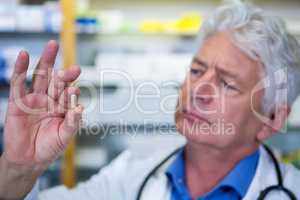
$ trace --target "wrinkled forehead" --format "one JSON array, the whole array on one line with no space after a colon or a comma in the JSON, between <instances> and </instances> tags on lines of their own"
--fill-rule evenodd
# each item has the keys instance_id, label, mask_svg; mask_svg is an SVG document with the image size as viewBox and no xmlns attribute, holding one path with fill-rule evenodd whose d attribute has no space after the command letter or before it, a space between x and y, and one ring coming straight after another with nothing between
<instances>
[{"instance_id":1,"label":"wrinkled forehead","mask_svg":"<svg viewBox=\"0 0 300 200\"><path fill-rule=\"evenodd\" d=\"M259 60L256 60L248 56L242 49L237 46L231 36L229 32L220 32L212 35L206 38L196 52L194 56L194 60L196 59L202 61L206 63L208 67L215 67L220 69L220 71L228 72L231 74L236 74L242 82L253 82L252 85L259 80L263 71L263 67Z\"/></svg>"}]
</instances>

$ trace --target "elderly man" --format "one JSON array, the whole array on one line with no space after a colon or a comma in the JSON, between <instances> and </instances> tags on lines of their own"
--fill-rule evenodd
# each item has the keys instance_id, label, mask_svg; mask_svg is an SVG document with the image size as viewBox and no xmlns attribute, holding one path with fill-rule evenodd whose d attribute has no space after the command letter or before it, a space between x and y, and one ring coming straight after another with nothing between
<instances>
[{"instance_id":1,"label":"elderly man","mask_svg":"<svg viewBox=\"0 0 300 200\"><path fill-rule=\"evenodd\" d=\"M190 69L181 88L175 116L177 131L186 138L186 143L182 146L154 151L151 155L144 157L135 152L126 151L88 181L70 190L61 186L36 194L30 194L40 199L78 200L85 199L101 200L163 199L182 200L194 199L217 200L224 199L228 200L281 199L300 199L300 172L290 165L278 164L270 150L262 145L262 141L270 137L282 128L289 114L291 105L300 92L300 47L296 39L286 32L284 25L277 19L266 15L260 9L239 3L220 7L204 24L200 32L199 43L200 47L193 58ZM27 70L29 57L26 52L19 52L11 84L11 90L5 127L5 149L0 161L0 199L22 199L30 192L37 179L47 167L53 161L62 153L70 139L77 130L83 108L79 105L69 106L69 101L64 101L63 97L80 94L77 88L66 86L68 82L74 81L80 74L79 67L74 67L65 72L51 73L50 82L47 71L51 71L58 48L55 42L51 40L43 52L31 90L27 91L24 85L25 74ZM44 108L51 104L52 112ZM31 110L38 111L33 114Z\"/></svg>"}]
</instances>

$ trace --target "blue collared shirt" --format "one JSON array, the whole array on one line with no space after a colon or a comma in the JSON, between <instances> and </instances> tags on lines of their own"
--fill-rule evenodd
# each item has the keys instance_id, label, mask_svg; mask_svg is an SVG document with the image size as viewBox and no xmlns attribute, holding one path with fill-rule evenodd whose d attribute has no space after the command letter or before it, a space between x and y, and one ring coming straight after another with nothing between
<instances>
[{"instance_id":1,"label":"blue collared shirt","mask_svg":"<svg viewBox=\"0 0 300 200\"><path fill-rule=\"evenodd\" d=\"M253 153L242 160L234 167L214 189L205 195L197 198L197 200L238 200L242 199L245 195L255 174L256 169L259 157L259 152L258 150ZM171 200L190 200L192 199L190 195L186 186L185 175L185 169L183 149L178 154L175 160L171 164L168 168L166 172L168 179L171 184Z\"/></svg>"}]
</instances>

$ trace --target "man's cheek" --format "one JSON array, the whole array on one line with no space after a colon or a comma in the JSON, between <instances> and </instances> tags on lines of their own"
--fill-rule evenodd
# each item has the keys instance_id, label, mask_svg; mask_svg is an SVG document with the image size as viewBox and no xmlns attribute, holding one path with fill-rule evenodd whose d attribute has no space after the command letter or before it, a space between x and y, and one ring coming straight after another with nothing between
<instances>
[{"instance_id":1,"label":"man's cheek","mask_svg":"<svg viewBox=\"0 0 300 200\"><path fill-rule=\"evenodd\" d=\"M179 101L184 105L188 103L188 95L186 90L182 90L180 93L179 97Z\"/></svg>"}]
</instances>

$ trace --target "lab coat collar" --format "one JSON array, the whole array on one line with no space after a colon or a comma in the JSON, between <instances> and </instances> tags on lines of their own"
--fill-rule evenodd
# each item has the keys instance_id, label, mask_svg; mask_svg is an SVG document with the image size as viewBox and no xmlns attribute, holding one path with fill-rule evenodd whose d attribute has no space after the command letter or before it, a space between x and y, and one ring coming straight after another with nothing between
<instances>
[{"instance_id":1,"label":"lab coat collar","mask_svg":"<svg viewBox=\"0 0 300 200\"><path fill-rule=\"evenodd\" d=\"M256 168L256 173L243 200L253 200L257 199L261 191L268 187L272 185L276 185L277 183L276 171L275 170L274 164L267 152L262 145L259 148L260 153L260 157L258 163L257 170Z\"/></svg>"}]
</instances>

